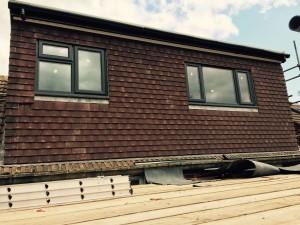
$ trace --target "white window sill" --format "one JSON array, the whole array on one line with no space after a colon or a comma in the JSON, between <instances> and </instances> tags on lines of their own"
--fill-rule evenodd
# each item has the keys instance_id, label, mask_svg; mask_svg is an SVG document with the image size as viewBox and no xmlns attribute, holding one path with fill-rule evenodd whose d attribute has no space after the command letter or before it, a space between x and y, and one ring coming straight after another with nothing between
<instances>
[{"instance_id":1,"label":"white window sill","mask_svg":"<svg viewBox=\"0 0 300 225\"><path fill-rule=\"evenodd\" d=\"M43 96L36 96L35 95L34 100L39 101L47 101L62 102L66 102L83 103L92 103L105 104L109 104L109 102L108 100L100 99L95 99L81 98L77 98L61 97Z\"/></svg>"},{"instance_id":2,"label":"white window sill","mask_svg":"<svg viewBox=\"0 0 300 225\"><path fill-rule=\"evenodd\" d=\"M228 107L212 106L203 106L193 105L189 105L189 109L193 109L208 110L226 111L230 111L245 112L258 112L258 109L256 108L244 108L232 107Z\"/></svg>"}]
</instances>

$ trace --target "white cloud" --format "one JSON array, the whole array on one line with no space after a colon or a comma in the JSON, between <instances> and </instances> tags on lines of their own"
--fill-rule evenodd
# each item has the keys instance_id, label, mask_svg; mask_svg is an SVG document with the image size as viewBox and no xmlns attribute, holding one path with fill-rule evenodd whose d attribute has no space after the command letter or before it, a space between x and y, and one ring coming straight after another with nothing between
<instances>
[{"instance_id":1,"label":"white cloud","mask_svg":"<svg viewBox=\"0 0 300 225\"><path fill-rule=\"evenodd\" d=\"M121 21L173 31L198 36L220 39L225 39L232 35L238 35L238 29L232 21L232 16L237 15L242 10L249 9L255 6L259 7L261 13L265 13L273 8L296 5L296 0L213 0L209 1L203 0L112 0L88 0L84 1L78 0L67 1L59 0L53 0L46 5L65 9L67 3L68 10ZM45 0L27 0L30 2L45 5Z\"/></svg>"},{"instance_id":2,"label":"white cloud","mask_svg":"<svg viewBox=\"0 0 300 225\"><path fill-rule=\"evenodd\" d=\"M233 22L232 17L239 14L243 10L250 9L254 7L258 7L261 13L266 13L274 8L285 6L293 6L297 4L296 0L213 0L209 1L205 0L112 0L74 0L70 1L64 0L53 0L49 1L41 0L27 0L26 2L37 4L50 7L55 7L64 10L72 11L109 19L145 26L176 32L183 33L190 35L210 38L224 40L230 36L239 34L239 30ZM1 65L5 65L0 68L0 74L7 73L9 37L9 18L7 4L3 4L4 0L0 6L0 22L2 25L2 36L0 36L0 49L6 54L0 54Z\"/></svg>"}]
</instances>

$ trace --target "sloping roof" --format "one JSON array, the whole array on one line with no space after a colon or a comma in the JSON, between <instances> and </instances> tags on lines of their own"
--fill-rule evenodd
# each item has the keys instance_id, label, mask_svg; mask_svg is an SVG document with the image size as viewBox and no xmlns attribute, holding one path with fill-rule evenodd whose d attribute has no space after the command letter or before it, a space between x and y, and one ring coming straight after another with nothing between
<instances>
[{"instance_id":1,"label":"sloping roof","mask_svg":"<svg viewBox=\"0 0 300 225\"><path fill-rule=\"evenodd\" d=\"M0 75L0 100L1 100L5 99L3 98L6 97L7 87L7 83L8 77L4 75Z\"/></svg>"},{"instance_id":2,"label":"sloping roof","mask_svg":"<svg viewBox=\"0 0 300 225\"><path fill-rule=\"evenodd\" d=\"M0 125L1 127L3 123L4 125L4 120L5 116L4 112L5 110L5 106L7 91L7 85L8 77L4 75L0 75Z\"/></svg>"},{"instance_id":3,"label":"sloping roof","mask_svg":"<svg viewBox=\"0 0 300 225\"><path fill-rule=\"evenodd\" d=\"M4 151L4 146L2 142L4 138L4 134L5 116L5 108L7 89L7 78L9 77L2 75L0 75L0 165L2 164Z\"/></svg>"},{"instance_id":4,"label":"sloping roof","mask_svg":"<svg viewBox=\"0 0 300 225\"><path fill-rule=\"evenodd\" d=\"M11 16L19 18L23 20L45 21L44 22L61 24L65 27L69 26L80 27L85 29L89 29L120 34L124 37L125 35L132 36L142 39L152 40L180 45L191 46L203 49L209 49L216 52L220 51L225 52L232 53L232 55L254 56L263 60L269 59L278 62L283 62L290 56L283 52L279 52L262 49L246 46L202 38L171 32L164 31L151 28L134 25L100 18L92 17L88 15L65 11L53 8L45 7L14 0L10 0L8 5L9 7Z\"/></svg>"}]
</instances>

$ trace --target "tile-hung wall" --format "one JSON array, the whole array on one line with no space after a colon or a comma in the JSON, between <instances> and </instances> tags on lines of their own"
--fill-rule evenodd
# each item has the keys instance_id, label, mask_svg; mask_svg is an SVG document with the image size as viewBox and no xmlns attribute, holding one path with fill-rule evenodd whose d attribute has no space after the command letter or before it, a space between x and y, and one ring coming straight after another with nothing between
<instances>
[{"instance_id":1,"label":"tile-hung wall","mask_svg":"<svg viewBox=\"0 0 300 225\"><path fill-rule=\"evenodd\" d=\"M120 158L225 153L284 151L297 150L297 145L289 108L285 84L280 64L220 55L117 38L21 22L12 21L9 83L8 87L5 164ZM222 107L211 104L202 104L201 99L197 102L191 101L187 79L186 66L190 63L201 67L225 69L231 71L246 71L245 76L251 76L251 84L254 88L245 101L252 104L251 110L242 110L242 95L238 95L238 103L231 100L235 107ZM78 72L83 66L75 50L82 47L83 54L94 52L94 57L106 57L98 72L105 75L102 81L102 86L85 87L81 79L82 73ZM49 69L54 73L53 63L57 63L57 73L61 73L62 79L71 80L70 86L60 86L57 91L53 86L44 86L47 78L41 74L37 82L38 67L42 71ZM39 44L45 42L56 43L60 46L66 46L69 55L53 58L49 57L53 49L40 53ZM206 99L212 96L209 92L201 92ZM217 91L218 84L214 84L210 90ZM66 92L65 96L61 96L61 92ZM55 79L56 84L61 82ZM205 73L203 77L205 86Z\"/></svg>"}]
</instances>

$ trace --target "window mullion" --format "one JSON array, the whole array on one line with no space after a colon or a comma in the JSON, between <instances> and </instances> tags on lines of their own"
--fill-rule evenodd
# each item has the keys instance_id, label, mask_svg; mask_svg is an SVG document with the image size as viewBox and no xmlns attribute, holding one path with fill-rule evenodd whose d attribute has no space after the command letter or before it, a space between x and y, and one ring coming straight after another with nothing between
<instances>
[{"instance_id":1,"label":"window mullion","mask_svg":"<svg viewBox=\"0 0 300 225\"><path fill-rule=\"evenodd\" d=\"M252 104L255 104L255 100L256 101L254 89L252 77L251 77L249 72L247 72L248 82L249 89L250 95L251 100Z\"/></svg>"},{"instance_id":2,"label":"window mullion","mask_svg":"<svg viewBox=\"0 0 300 225\"><path fill-rule=\"evenodd\" d=\"M202 102L206 102L205 89L204 81L203 76L203 72L202 67L203 66L199 65L199 72L198 76L199 76L200 89L200 93L202 101Z\"/></svg>"},{"instance_id":3,"label":"window mullion","mask_svg":"<svg viewBox=\"0 0 300 225\"><path fill-rule=\"evenodd\" d=\"M239 89L240 100L240 104L245 105L254 105L255 100L254 99L254 91L249 72L245 71L241 71L237 70L236 73L237 81ZM238 74L244 74L246 81L246 86L241 83L242 81L238 80L241 79L243 78L241 77L240 79L240 75ZM247 93L248 95L249 100L248 101L244 99L243 98L243 94ZM244 83L245 85L245 82Z\"/></svg>"},{"instance_id":4,"label":"window mullion","mask_svg":"<svg viewBox=\"0 0 300 225\"><path fill-rule=\"evenodd\" d=\"M74 46L74 63L73 61L74 66L73 81L73 89L74 93L78 93L78 85L79 87L78 80L78 69L79 71L78 66L79 68L78 61L78 47Z\"/></svg>"},{"instance_id":5,"label":"window mullion","mask_svg":"<svg viewBox=\"0 0 300 225\"><path fill-rule=\"evenodd\" d=\"M105 60L108 58L107 53L107 51L103 52L102 50L101 54L102 58L101 56L101 65L103 65L101 69L102 73L103 90L106 93L108 93L108 67L109 69L108 64L108 60ZM103 74L107 74L107 76L103 76Z\"/></svg>"},{"instance_id":6,"label":"window mullion","mask_svg":"<svg viewBox=\"0 0 300 225\"><path fill-rule=\"evenodd\" d=\"M76 65L76 60L74 46L72 46L73 54L72 69L71 83L72 93L75 93L75 79L76 81L75 77L76 71L77 70Z\"/></svg>"},{"instance_id":7,"label":"window mullion","mask_svg":"<svg viewBox=\"0 0 300 225\"><path fill-rule=\"evenodd\" d=\"M242 104L241 99L241 92L237 78L237 72L236 70L232 70L234 81L235 91L236 97L238 104Z\"/></svg>"}]
</instances>

